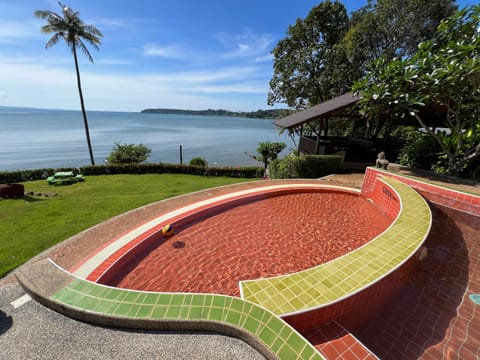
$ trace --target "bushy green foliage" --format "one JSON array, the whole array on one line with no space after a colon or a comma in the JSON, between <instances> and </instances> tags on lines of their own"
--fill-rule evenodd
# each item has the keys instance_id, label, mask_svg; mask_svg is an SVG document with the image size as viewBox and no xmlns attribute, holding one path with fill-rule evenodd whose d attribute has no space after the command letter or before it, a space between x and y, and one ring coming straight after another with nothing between
<instances>
[{"instance_id":1,"label":"bushy green foliage","mask_svg":"<svg viewBox=\"0 0 480 360\"><path fill-rule=\"evenodd\" d=\"M363 76L366 64L382 55L389 59L410 56L417 51L418 44L433 37L440 20L452 14L456 7L455 0L381 0L377 1L364 1L366 5L348 15L345 7L342 2L332 1L322 1L311 9L308 15L303 19L299 18L296 22L288 27L286 37L278 42L272 53L274 58L273 67L273 76L270 82L270 91L268 97L268 104L283 103L295 109L302 109L319 103L349 91L354 80Z\"/></svg>"},{"instance_id":2,"label":"bushy green foliage","mask_svg":"<svg viewBox=\"0 0 480 360\"><path fill-rule=\"evenodd\" d=\"M400 138L404 141L404 145L400 152L398 160L400 164L414 168L429 170L432 170L433 166L437 165L441 151L440 147L433 137L429 136L427 133L419 131L413 127L407 127L400 130Z\"/></svg>"},{"instance_id":3,"label":"bushy green foliage","mask_svg":"<svg viewBox=\"0 0 480 360\"><path fill-rule=\"evenodd\" d=\"M218 176L254 178L258 176L259 167L227 167L209 168L205 169L201 167L177 164L155 163L148 163L144 164L125 164L98 166L89 166L80 168L82 174L87 175L122 174L148 174L157 173L186 174L199 175Z\"/></svg>"},{"instance_id":4,"label":"bushy green foliage","mask_svg":"<svg viewBox=\"0 0 480 360\"><path fill-rule=\"evenodd\" d=\"M146 146L142 144L124 144L116 143L112 151L108 157L107 161L112 164L122 164L141 163L146 161L152 150Z\"/></svg>"},{"instance_id":5,"label":"bushy green foliage","mask_svg":"<svg viewBox=\"0 0 480 360\"><path fill-rule=\"evenodd\" d=\"M247 153L246 154L255 160L263 163L265 172L269 163L277 158L279 153L285 149L286 145L284 142L275 142L265 141L267 142L262 142L258 144L257 151L258 155L251 155Z\"/></svg>"},{"instance_id":6,"label":"bushy green foliage","mask_svg":"<svg viewBox=\"0 0 480 360\"><path fill-rule=\"evenodd\" d=\"M334 49L348 29L348 18L347 11L344 5L338 2L331 2L327 1L313 7L305 19L297 19L296 23L288 28L286 38L280 41L272 52L274 59L274 73L270 83L270 91L268 95L268 104L284 103L293 108L300 109L310 105L314 105L326 100L334 95L339 95L345 91L343 78L337 83L336 69L343 65L335 56ZM347 71L348 67L341 70Z\"/></svg>"},{"instance_id":7,"label":"bushy green foliage","mask_svg":"<svg viewBox=\"0 0 480 360\"><path fill-rule=\"evenodd\" d=\"M0 184L11 183L26 181L38 180L45 179L49 176L54 174L55 170L51 168L47 168L43 169L25 170L20 171L4 172L0 172Z\"/></svg>"},{"instance_id":8,"label":"bushy green foliage","mask_svg":"<svg viewBox=\"0 0 480 360\"><path fill-rule=\"evenodd\" d=\"M234 177L239 178L243 177L248 178L257 178L261 172L261 167L222 167L205 169L197 166L161 163L153 163L137 164L133 163L131 164L116 164L89 166L84 166L77 169L85 176L100 175L129 174L160 174L164 173L201 175ZM57 171L71 171L71 168L59 168L55 169L49 168L43 169L27 170L11 172L0 172L0 183L11 183L36 180L43 180L52 175Z\"/></svg>"},{"instance_id":9,"label":"bushy green foliage","mask_svg":"<svg viewBox=\"0 0 480 360\"><path fill-rule=\"evenodd\" d=\"M342 157L337 155L310 155L298 156L290 155L281 160L275 160L270 163L270 175L272 179L301 178L318 178L329 174L338 172L340 168L342 160Z\"/></svg>"},{"instance_id":10,"label":"bushy green foliage","mask_svg":"<svg viewBox=\"0 0 480 360\"><path fill-rule=\"evenodd\" d=\"M195 157L191 159L189 163L189 166L200 166L205 167L207 165L207 161L204 158L200 157Z\"/></svg>"},{"instance_id":11,"label":"bushy green foliage","mask_svg":"<svg viewBox=\"0 0 480 360\"><path fill-rule=\"evenodd\" d=\"M261 119L276 119L284 117L290 115L291 110L287 109L272 109L264 110L260 109L255 111L245 112L236 112L222 109L192 110L171 109L157 108L152 109L145 109L140 112L145 113L150 113L173 114L200 115L210 116L241 117Z\"/></svg>"},{"instance_id":12,"label":"bushy green foliage","mask_svg":"<svg viewBox=\"0 0 480 360\"><path fill-rule=\"evenodd\" d=\"M462 173L462 177L472 179L478 181L480 181L480 159L478 158L473 162L471 163L464 169Z\"/></svg>"},{"instance_id":13,"label":"bushy green foliage","mask_svg":"<svg viewBox=\"0 0 480 360\"><path fill-rule=\"evenodd\" d=\"M383 57L373 62L367 70L363 79L355 83L354 90L361 94L362 98L359 102L362 111L367 118L389 117L397 123L408 117L415 119L418 123L439 145L447 163L447 167L449 175L458 175L476 159L480 157L480 71L480 6L476 5L459 11L441 22L434 38L420 44L417 51L412 57L389 60ZM438 127L450 128L450 135L435 132ZM435 116L431 117L432 109Z\"/></svg>"}]
</instances>

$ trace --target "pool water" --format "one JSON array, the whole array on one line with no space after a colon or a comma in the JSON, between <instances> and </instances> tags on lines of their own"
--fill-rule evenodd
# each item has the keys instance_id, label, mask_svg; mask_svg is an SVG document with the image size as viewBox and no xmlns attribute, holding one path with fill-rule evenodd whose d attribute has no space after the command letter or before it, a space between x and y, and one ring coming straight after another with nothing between
<instances>
[{"instance_id":1,"label":"pool water","mask_svg":"<svg viewBox=\"0 0 480 360\"><path fill-rule=\"evenodd\" d=\"M227 205L223 208L202 218L195 218L188 224L176 229L172 237L158 241L158 246L140 259L132 266L122 269L109 284L117 287L164 292L182 292L213 293L239 296L238 281L288 274L315 266L343 255L366 243L382 232L390 225L391 221L374 206L363 198L354 194L329 191L282 194L235 205Z\"/></svg>"}]
</instances>

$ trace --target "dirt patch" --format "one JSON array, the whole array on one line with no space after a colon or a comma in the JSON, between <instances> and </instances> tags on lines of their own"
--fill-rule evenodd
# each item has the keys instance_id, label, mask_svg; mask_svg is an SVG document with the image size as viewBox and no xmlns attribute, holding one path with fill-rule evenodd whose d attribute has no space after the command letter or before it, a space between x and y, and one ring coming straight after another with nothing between
<instances>
[{"instance_id":1,"label":"dirt patch","mask_svg":"<svg viewBox=\"0 0 480 360\"><path fill-rule=\"evenodd\" d=\"M320 179L322 181L323 181L337 185L355 188L360 189L363 183L364 175L363 173L353 173L349 174L335 174L329 175Z\"/></svg>"}]
</instances>

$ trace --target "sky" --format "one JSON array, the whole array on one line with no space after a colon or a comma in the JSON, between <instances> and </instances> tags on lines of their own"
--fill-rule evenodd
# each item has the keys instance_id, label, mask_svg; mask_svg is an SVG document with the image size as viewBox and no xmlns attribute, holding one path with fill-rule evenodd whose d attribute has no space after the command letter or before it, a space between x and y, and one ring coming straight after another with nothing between
<instances>
[{"instance_id":1,"label":"sky","mask_svg":"<svg viewBox=\"0 0 480 360\"><path fill-rule=\"evenodd\" d=\"M320 0L121 0L115 1L83 0L63 0L65 4L78 11L83 23L97 27L103 34L99 51L89 48L95 63L90 63L83 54L79 54L81 77L87 110L120 111L139 111L145 108L210 109L225 109L233 111L252 111L271 108L267 105L269 82L273 74L273 59L271 52L279 41L286 37L288 26L295 24L296 18L305 18L312 7L319 4ZM34 10L51 10L61 14L61 9L56 0L0 0L0 106L10 106L76 110L80 109L72 53L62 41L47 50L45 45L50 36L39 32L45 21L34 17ZM342 0L349 13L365 5L367 0ZM477 4L479 0L459 0L460 7ZM286 107L279 103L275 108Z\"/></svg>"}]
</instances>

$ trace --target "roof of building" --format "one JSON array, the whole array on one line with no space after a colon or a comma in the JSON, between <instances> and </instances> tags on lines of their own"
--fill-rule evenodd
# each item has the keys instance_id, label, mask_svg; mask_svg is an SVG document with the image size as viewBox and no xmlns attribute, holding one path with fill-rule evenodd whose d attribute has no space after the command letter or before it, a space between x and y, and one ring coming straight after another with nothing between
<instances>
[{"instance_id":1,"label":"roof of building","mask_svg":"<svg viewBox=\"0 0 480 360\"><path fill-rule=\"evenodd\" d=\"M338 111L354 104L361 99L361 95L355 95L351 93L347 93L326 101L305 110L295 113L283 118L275 120L274 124L283 128L293 128L312 121L317 120L323 117L330 116Z\"/></svg>"}]
</instances>

